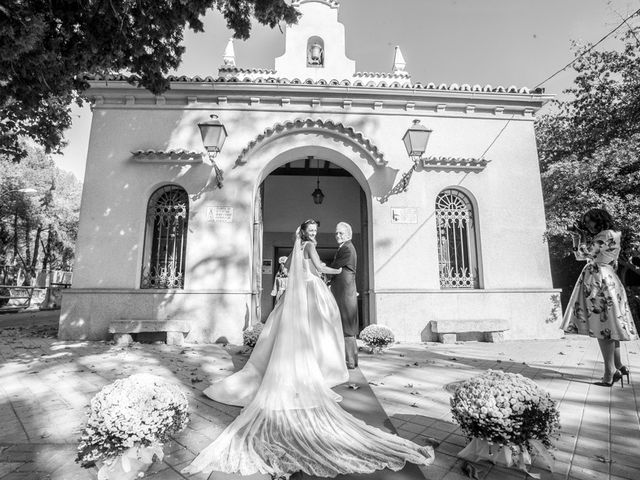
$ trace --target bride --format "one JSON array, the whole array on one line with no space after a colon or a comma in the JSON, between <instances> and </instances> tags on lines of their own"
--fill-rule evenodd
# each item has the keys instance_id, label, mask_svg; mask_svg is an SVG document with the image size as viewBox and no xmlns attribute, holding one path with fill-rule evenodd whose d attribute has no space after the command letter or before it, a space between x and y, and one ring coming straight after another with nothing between
<instances>
[{"instance_id":1,"label":"bride","mask_svg":"<svg viewBox=\"0 0 640 480\"><path fill-rule=\"evenodd\" d=\"M320 273L337 274L339 270L328 268L319 259L315 246L318 223L314 220L307 220L299 227L291 256L287 289L269 316L249 361L242 370L207 388L204 393L216 401L244 407L239 416L182 471L188 474L217 471L247 475L262 473L276 477L302 471L310 475L329 477L350 473L368 473L385 468L400 470L407 461L425 465L432 464L434 457L432 446L422 447L412 442L370 426L343 410L337 402L341 398L330 388L349 379L344 359L344 344L338 307L331 293L320 277Z\"/></svg>"}]
</instances>

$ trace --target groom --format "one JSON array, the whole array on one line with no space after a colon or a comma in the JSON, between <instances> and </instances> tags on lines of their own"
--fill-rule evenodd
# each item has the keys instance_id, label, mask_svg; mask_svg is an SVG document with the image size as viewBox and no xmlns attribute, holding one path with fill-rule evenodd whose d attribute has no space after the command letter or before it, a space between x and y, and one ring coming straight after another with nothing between
<instances>
[{"instance_id":1,"label":"groom","mask_svg":"<svg viewBox=\"0 0 640 480\"><path fill-rule=\"evenodd\" d=\"M359 325L358 319L357 296L355 277L357 261L356 251L351 241L352 235L352 229L350 225L344 222L339 222L336 227L335 236L339 246L330 268L342 268L342 273L332 276L331 289L339 308L345 340L345 355L347 368L352 369L358 366L356 337Z\"/></svg>"}]
</instances>

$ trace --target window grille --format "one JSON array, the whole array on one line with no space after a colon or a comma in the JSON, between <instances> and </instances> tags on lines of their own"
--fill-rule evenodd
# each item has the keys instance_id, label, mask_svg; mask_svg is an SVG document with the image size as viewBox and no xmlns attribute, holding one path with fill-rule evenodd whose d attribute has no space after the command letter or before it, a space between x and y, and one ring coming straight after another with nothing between
<instances>
[{"instance_id":1,"label":"window grille","mask_svg":"<svg viewBox=\"0 0 640 480\"><path fill-rule=\"evenodd\" d=\"M154 192L149 201L146 217L146 237L145 260L142 275L141 288L157 289L184 288L184 280L188 215L189 202L187 193L181 187L173 186L165 186Z\"/></svg>"},{"instance_id":2,"label":"window grille","mask_svg":"<svg viewBox=\"0 0 640 480\"><path fill-rule=\"evenodd\" d=\"M449 189L440 193L436 200L436 218L438 237L439 274L441 288L445 289L464 288L478 288L478 276L473 207L468 197L463 193L457 190Z\"/></svg>"}]
</instances>

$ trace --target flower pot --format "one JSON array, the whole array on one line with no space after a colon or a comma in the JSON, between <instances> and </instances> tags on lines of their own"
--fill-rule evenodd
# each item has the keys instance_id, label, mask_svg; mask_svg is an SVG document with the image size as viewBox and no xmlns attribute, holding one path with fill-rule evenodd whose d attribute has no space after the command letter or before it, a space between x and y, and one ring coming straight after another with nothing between
<instances>
[{"instance_id":1,"label":"flower pot","mask_svg":"<svg viewBox=\"0 0 640 480\"><path fill-rule=\"evenodd\" d=\"M487 460L494 464L503 466L509 468L516 468L528 473L528 466L531 466L532 461L529 451L525 448L514 445L498 445L481 438L474 437L468 445L456 455L460 458L475 463L483 460ZM552 471L553 464L553 460L548 452L540 442L535 440L530 440L529 442L534 451L542 458L543 462L549 471Z\"/></svg>"},{"instance_id":2,"label":"flower pot","mask_svg":"<svg viewBox=\"0 0 640 480\"><path fill-rule=\"evenodd\" d=\"M161 444L145 447L142 446L130 448L118 456L109 461L100 462L98 474L98 480L134 480L143 477L145 473L153 463L154 454L161 459L163 455Z\"/></svg>"}]
</instances>

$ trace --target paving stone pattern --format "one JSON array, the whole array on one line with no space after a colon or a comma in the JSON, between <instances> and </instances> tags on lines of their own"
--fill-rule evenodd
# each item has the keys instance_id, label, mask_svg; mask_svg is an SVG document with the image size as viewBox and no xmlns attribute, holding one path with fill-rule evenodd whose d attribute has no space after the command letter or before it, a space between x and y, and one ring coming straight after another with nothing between
<instances>
[{"instance_id":1,"label":"paving stone pattern","mask_svg":"<svg viewBox=\"0 0 640 480\"><path fill-rule=\"evenodd\" d=\"M531 471L540 474L542 479L613 480L640 478L640 424L638 414L640 379L640 350L637 342L622 343L623 362L631 367L631 385L604 388L591 384L600 378L602 365L595 339L570 337L560 340L519 342L440 344L398 344L380 355L361 354L360 367L385 411L400 435L418 442L437 444L435 465L421 469L426 479L461 480L469 477L462 472L463 462L454 456L466 445L466 439L449 414L450 391L457 383L491 368L521 373L548 390L560 405L562 432L556 444L554 474L541 469L535 460ZM191 419L188 428L166 445L164 461L154 463L145 478L157 480L190 478L205 479L205 475L183 476L179 472L234 419L240 410L208 400L201 392L212 381L240 368L248 357L240 347L215 345L168 346L163 344L134 344L128 347L119 347L106 342L65 342L55 339L55 326L31 324L24 327L5 327L0 332L0 480L37 479L97 479L96 469L83 469L74 461L79 434L84 424L90 400L101 388L119 378L141 372L156 374L183 385L190 395ZM479 480L526 479L524 472L480 463L477 467ZM212 479L230 477L213 474Z\"/></svg>"}]
</instances>

